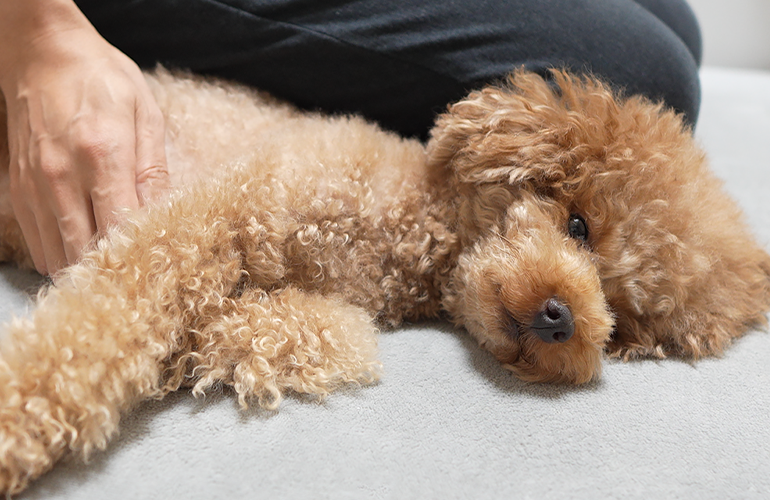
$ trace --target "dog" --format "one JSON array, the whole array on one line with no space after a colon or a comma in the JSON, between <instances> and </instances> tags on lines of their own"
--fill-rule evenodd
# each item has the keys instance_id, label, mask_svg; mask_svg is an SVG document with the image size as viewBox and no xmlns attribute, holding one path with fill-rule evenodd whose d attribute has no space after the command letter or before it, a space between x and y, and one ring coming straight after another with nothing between
<instances>
[{"instance_id":1,"label":"dog","mask_svg":"<svg viewBox=\"0 0 770 500\"><path fill-rule=\"evenodd\" d=\"M602 359L675 356L694 359L717 354L750 327L763 324L770 302L770 257L752 237L736 204L726 195L680 115L641 97L622 97L595 78L555 71L546 77L518 70L506 81L471 93L439 116L427 145L386 132L358 117L308 114L243 86L160 70L146 75L167 122L169 168L175 191L166 199L129 215L40 293L32 316L12 321L0 347L0 491L18 493L66 453L85 455L105 447L117 430L120 416L142 402L188 386L196 396L223 384L233 387L242 406L254 402L274 410L288 391L323 397L340 385L373 383L379 376L377 329L446 314L518 377L526 381L583 384L600 377ZM9 205L0 207L0 259L32 265ZM7 144L1 144L0 163L9 164Z\"/></svg>"}]
</instances>

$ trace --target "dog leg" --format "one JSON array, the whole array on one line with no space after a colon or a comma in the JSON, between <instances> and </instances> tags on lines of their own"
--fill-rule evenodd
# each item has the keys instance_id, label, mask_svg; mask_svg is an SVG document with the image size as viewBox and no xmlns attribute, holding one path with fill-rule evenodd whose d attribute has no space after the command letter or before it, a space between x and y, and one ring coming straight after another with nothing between
<instances>
[{"instance_id":1,"label":"dog leg","mask_svg":"<svg viewBox=\"0 0 770 500\"><path fill-rule=\"evenodd\" d=\"M38 311L31 319L16 320L3 340L0 370L0 492L16 493L24 489L29 481L46 471L67 451L78 452L87 457L93 449L103 449L117 430L120 413L144 399L162 396L161 377L161 361L173 348L173 328L166 339L161 335L146 335L154 326L125 311L127 300L124 294L95 293L69 287L66 291L57 289L41 299Z\"/></svg>"},{"instance_id":2,"label":"dog leg","mask_svg":"<svg viewBox=\"0 0 770 500\"><path fill-rule=\"evenodd\" d=\"M186 371L193 379L193 393L197 395L220 382L236 389L241 406L245 408L250 399L256 398L262 407L276 409L287 390L324 397L333 389L343 384L371 383L379 377L380 364L377 358L377 343L376 330L368 313L361 308L347 304L341 300L303 292L293 287L268 293L257 289L246 290L220 319L195 332L197 348L178 361L191 368Z\"/></svg>"},{"instance_id":3,"label":"dog leg","mask_svg":"<svg viewBox=\"0 0 770 500\"><path fill-rule=\"evenodd\" d=\"M67 451L87 456L95 449L102 449L116 432L121 413L149 398L158 398L177 387L169 383L168 363L179 351L189 348L190 330L218 317L243 275L241 252L237 244L237 233L229 225L201 217L187 217L182 224L168 224L168 219L127 227L124 233L114 233L56 280L57 285L43 293L31 318L14 321L0 344L0 491L10 493L22 491L29 481L46 471Z\"/></svg>"}]
</instances>

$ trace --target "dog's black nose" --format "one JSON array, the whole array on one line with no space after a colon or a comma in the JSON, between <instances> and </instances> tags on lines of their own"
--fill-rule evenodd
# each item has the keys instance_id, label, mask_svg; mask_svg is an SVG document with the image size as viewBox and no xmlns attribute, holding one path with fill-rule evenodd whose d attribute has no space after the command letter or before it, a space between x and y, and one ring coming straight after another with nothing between
<instances>
[{"instance_id":1,"label":"dog's black nose","mask_svg":"<svg viewBox=\"0 0 770 500\"><path fill-rule=\"evenodd\" d=\"M574 332L574 320L570 309L556 298L550 298L544 303L540 312L536 315L530 328L546 343L561 343L565 342L571 338Z\"/></svg>"}]
</instances>

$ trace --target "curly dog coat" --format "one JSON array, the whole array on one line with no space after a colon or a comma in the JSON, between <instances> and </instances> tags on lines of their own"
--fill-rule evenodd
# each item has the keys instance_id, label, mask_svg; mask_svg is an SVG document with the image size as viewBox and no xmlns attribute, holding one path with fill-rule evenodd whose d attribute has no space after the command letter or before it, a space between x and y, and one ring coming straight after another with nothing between
<instances>
[{"instance_id":1,"label":"curly dog coat","mask_svg":"<svg viewBox=\"0 0 770 500\"><path fill-rule=\"evenodd\" d=\"M42 292L31 318L13 321L3 339L0 360L0 491L19 492L67 451L86 455L104 447L117 430L121 412L186 385L198 394L219 383L233 386L243 406L255 398L263 407L276 408L286 390L323 396L340 384L373 382L378 376L376 324L392 326L446 312L517 376L528 381L584 383L600 375L602 355L629 357L674 355L694 358L717 353L749 327L762 322L770 301L770 259L749 233L735 204L726 196L679 116L641 98L619 99L602 83L557 72L550 83L535 75L518 71L506 84L472 93L439 118L428 146L383 131L355 117L326 117L304 113L239 86L158 72L148 77L167 121L171 178L178 189L166 200L131 215ZM30 264L9 205L2 207L2 259ZM8 164L7 144L1 144L0 163Z\"/></svg>"}]
</instances>

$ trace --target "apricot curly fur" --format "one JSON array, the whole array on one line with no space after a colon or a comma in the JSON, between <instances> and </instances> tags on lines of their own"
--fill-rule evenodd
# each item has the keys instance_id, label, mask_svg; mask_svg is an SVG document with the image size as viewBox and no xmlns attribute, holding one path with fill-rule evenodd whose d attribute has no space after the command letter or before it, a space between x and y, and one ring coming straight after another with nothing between
<instances>
[{"instance_id":1,"label":"apricot curly fur","mask_svg":"<svg viewBox=\"0 0 770 500\"><path fill-rule=\"evenodd\" d=\"M121 415L143 401L188 386L196 396L222 385L232 386L242 407L254 402L274 410L289 391L322 398L342 384L372 384L381 374L377 350L377 329L447 313L517 376L532 382L584 383L599 377L603 357L673 356L698 357L717 354L752 325L762 324L770 302L770 258L752 237L736 205L726 195L678 115L638 97L621 98L596 79L553 71L550 81L519 70L505 83L472 93L440 116L427 146L380 130L357 117L327 117L301 112L249 88L160 70L146 75L166 118L168 158L175 190L169 198L139 210L93 245L80 262L55 277L56 286L42 290L31 316L13 321L0 344L0 491L16 494L68 452L85 457L106 445L117 432ZM27 266L31 263L7 199L7 168L0 179L0 258ZM548 343L533 325L553 300L570 311L572 338ZM585 242L570 235L567 222L576 213L589 227ZM0 140L0 164L8 166L8 147Z\"/></svg>"}]
</instances>

